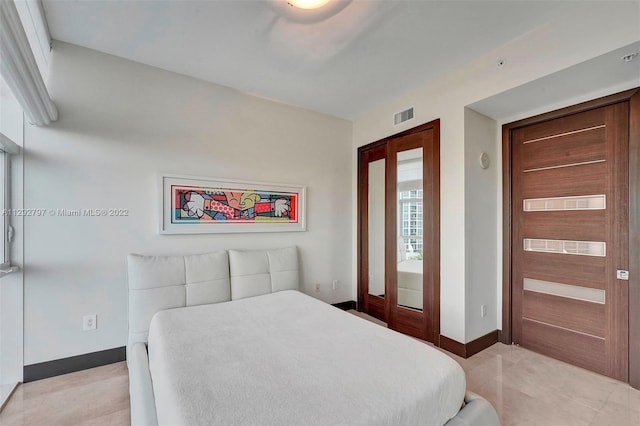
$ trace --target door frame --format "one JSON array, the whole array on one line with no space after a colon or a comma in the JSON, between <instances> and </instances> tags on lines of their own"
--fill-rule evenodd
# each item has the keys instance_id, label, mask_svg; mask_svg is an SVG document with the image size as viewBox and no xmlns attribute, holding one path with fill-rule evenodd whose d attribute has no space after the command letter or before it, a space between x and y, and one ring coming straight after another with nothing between
<instances>
[{"instance_id":1,"label":"door frame","mask_svg":"<svg viewBox=\"0 0 640 426\"><path fill-rule=\"evenodd\" d=\"M640 87L611 95L503 125L502 131L503 229L502 307L502 327L500 341L505 344L512 344L512 284L511 280L512 266L512 158L511 139L512 131L520 127L536 124L574 114L622 102L629 102L629 254L629 267L630 277L628 282L629 292L629 384L640 390L640 218Z\"/></svg>"},{"instance_id":2,"label":"door frame","mask_svg":"<svg viewBox=\"0 0 640 426\"><path fill-rule=\"evenodd\" d=\"M392 135L358 148L357 155L358 159L357 214L357 308L360 312L364 306L365 290L361 284L366 274L367 263L363 254L366 247L364 243L365 233L362 225L368 223L363 208L364 203L362 198L365 193L365 182L360 171L362 167L361 160L362 152L368 150L385 146L390 140L418 133L429 130L433 130L433 139L434 143L433 157L434 163L430 175L433 181L433 189L430 201L433 206L433 240L429 242L423 239L423 247L427 248L433 252L431 277L433 282L432 291L424 296L431 304L428 320L432 326L427 336L427 340L439 347L440 323L440 120L437 119L429 122ZM387 252L392 249L385 246L385 259L387 256ZM385 311L385 317L389 314ZM425 304L424 309L428 309Z\"/></svg>"}]
</instances>

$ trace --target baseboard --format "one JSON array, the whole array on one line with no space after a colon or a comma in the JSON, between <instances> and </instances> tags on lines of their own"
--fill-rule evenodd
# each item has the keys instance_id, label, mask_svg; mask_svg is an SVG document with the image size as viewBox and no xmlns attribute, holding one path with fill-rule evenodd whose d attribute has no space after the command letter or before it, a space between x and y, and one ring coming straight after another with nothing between
<instances>
[{"instance_id":1,"label":"baseboard","mask_svg":"<svg viewBox=\"0 0 640 426\"><path fill-rule=\"evenodd\" d=\"M498 342L498 330L495 330L470 342L466 344L466 357L470 357L475 354L493 345Z\"/></svg>"},{"instance_id":2,"label":"baseboard","mask_svg":"<svg viewBox=\"0 0 640 426\"><path fill-rule=\"evenodd\" d=\"M84 354L61 359L55 360L24 366L23 371L23 382L25 383L56 376L114 363L126 360L126 347L122 347Z\"/></svg>"},{"instance_id":3,"label":"baseboard","mask_svg":"<svg viewBox=\"0 0 640 426\"><path fill-rule=\"evenodd\" d=\"M499 330L495 330L472 341L465 344L459 342L442 335L439 336L439 346L443 349L463 358L468 358L481 351L491 346L499 341Z\"/></svg>"},{"instance_id":4,"label":"baseboard","mask_svg":"<svg viewBox=\"0 0 640 426\"><path fill-rule=\"evenodd\" d=\"M511 345L512 343L510 340L510 336L509 336L501 330L498 330L498 341L502 343L507 345Z\"/></svg>"},{"instance_id":5,"label":"baseboard","mask_svg":"<svg viewBox=\"0 0 640 426\"><path fill-rule=\"evenodd\" d=\"M333 306L343 310L356 310L356 302L352 300L348 301L331 304Z\"/></svg>"},{"instance_id":6,"label":"baseboard","mask_svg":"<svg viewBox=\"0 0 640 426\"><path fill-rule=\"evenodd\" d=\"M439 335L439 347L447 351L459 356L463 358L467 358L466 353L466 345L455 340L449 338L443 335Z\"/></svg>"}]
</instances>

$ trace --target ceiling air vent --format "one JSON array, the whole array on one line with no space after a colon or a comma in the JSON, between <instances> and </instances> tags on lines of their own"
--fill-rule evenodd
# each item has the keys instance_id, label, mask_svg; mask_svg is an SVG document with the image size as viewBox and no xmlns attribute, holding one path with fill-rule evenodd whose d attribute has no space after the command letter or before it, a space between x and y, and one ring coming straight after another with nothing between
<instances>
[{"instance_id":1,"label":"ceiling air vent","mask_svg":"<svg viewBox=\"0 0 640 426\"><path fill-rule=\"evenodd\" d=\"M410 108L402 111L395 114L394 115L394 125L397 125L406 121L410 120L414 118L414 107Z\"/></svg>"}]
</instances>

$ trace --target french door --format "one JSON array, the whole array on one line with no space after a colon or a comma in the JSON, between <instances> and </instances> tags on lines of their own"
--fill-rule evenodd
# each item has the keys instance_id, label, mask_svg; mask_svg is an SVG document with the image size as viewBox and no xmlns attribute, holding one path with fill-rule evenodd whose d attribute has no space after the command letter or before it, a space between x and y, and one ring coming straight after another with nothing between
<instances>
[{"instance_id":1,"label":"french door","mask_svg":"<svg viewBox=\"0 0 640 426\"><path fill-rule=\"evenodd\" d=\"M388 323L389 328L435 343L439 333L439 121L434 121L359 149L358 225L358 309Z\"/></svg>"}]
</instances>

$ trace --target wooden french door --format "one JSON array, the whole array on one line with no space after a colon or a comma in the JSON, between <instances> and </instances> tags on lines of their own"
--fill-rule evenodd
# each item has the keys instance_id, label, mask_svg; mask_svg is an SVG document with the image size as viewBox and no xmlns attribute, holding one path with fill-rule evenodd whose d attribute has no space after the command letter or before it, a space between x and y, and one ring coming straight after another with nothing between
<instances>
[{"instance_id":1,"label":"wooden french door","mask_svg":"<svg viewBox=\"0 0 640 426\"><path fill-rule=\"evenodd\" d=\"M629 104L622 102L511 130L512 192L512 337L514 342L532 350L628 382L628 345L629 317L628 302L629 238L628 194Z\"/></svg>"},{"instance_id":2,"label":"wooden french door","mask_svg":"<svg viewBox=\"0 0 640 426\"><path fill-rule=\"evenodd\" d=\"M358 239L359 243L358 267L358 309L388 323L389 328L435 343L439 333L439 122L435 121L359 149Z\"/></svg>"}]
</instances>

